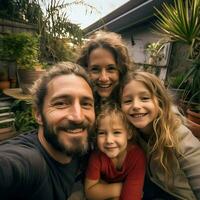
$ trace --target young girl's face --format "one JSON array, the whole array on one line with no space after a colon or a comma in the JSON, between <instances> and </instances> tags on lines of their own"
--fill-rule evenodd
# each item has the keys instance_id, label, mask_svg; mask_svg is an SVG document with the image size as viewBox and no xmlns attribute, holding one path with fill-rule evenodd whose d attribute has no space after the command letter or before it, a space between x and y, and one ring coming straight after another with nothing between
<instances>
[{"instance_id":1,"label":"young girl's face","mask_svg":"<svg viewBox=\"0 0 200 200\"><path fill-rule=\"evenodd\" d=\"M128 119L136 128L140 129L143 133L148 134L152 133L153 127L153 120L157 117L158 113L158 102L156 98L153 99L152 95L145 85L141 82L133 80L126 85L125 86L123 90L122 97L121 105L122 109L126 114Z\"/></svg>"},{"instance_id":2,"label":"young girl's face","mask_svg":"<svg viewBox=\"0 0 200 200\"><path fill-rule=\"evenodd\" d=\"M109 115L99 120L97 132L97 143L99 150L106 154L109 158L114 159L120 159L121 161L121 158L125 157L128 140L129 139L131 138L131 133L128 133L120 117L116 115L115 116L111 115Z\"/></svg>"},{"instance_id":3,"label":"young girl's face","mask_svg":"<svg viewBox=\"0 0 200 200\"><path fill-rule=\"evenodd\" d=\"M105 49L101 48L93 49L89 56L88 70L90 77L94 84L97 92L101 97L109 97L113 90L119 83L119 71L115 60L114 57L111 52Z\"/></svg>"}]
</instances>

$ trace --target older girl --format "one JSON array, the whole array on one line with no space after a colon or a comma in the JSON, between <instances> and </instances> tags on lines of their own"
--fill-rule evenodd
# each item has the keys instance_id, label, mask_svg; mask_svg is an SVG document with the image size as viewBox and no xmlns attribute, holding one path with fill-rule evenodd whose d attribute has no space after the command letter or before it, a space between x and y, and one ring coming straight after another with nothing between
<instances>
[{"instance_id":1,"label":"older girl","mask_svg":"<svg viewBox=\"0 0 200 200\"><path fill-rule=\"evenodd\" d=\"M200 143L197 138L194 137L188 128L183 125L180 118L172 110L172 101L167 91L159 79L155 75L145 72L132 72L124 78L122 89L122 95L121 106L129 121L137 128L138 132L137 137L138 141L145 151L148 158L148 165L147 170L148 174L147 179L145 182L144 195L143 199L147 200L157 198L165 199L200 200Z\"/></svg>"}]
</instances>

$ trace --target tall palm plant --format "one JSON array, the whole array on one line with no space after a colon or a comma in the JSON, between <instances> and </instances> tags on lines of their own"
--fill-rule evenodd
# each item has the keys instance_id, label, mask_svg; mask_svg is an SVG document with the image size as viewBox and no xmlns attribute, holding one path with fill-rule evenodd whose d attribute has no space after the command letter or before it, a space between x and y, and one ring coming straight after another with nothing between
<instances>
[{"instance_id":1,"label":"tall palm plant","mask_svg":"<svg viewBox=\"0 0 200 200\"><path fill-rule=\"evenodd\" d=\"M83 32L78 24L75 24L71 22L68 16L69 14L69 9L73 8L73 6L81 6L85 8L86 13L88 12L92 13L93 11L97 12L97 9L88 3L84 0L71 0L73 1L65 0L36 0L42 9L43 15L41 19L38 24L39 34L41 36L42 40L41 46L42 52L41 56L48 60L55 62L66 60L73 60L75 55L74 52L75 52L73 48L70 44L77 45L81 45L83 41Z\"/></svg>"},{"instance_id":2,"label":"tall palm plant","mask_svg":"<svg viewBox=\"0 0 200 200\"><path fill-rule=\"evenodd\" d=\"M196 42L199 42L200 38L200 0L174 0L174 5L169 5L165 3L163 3L163 10L161 11L157 9L156 8L157 13L155 15L157 16L158 20L155 26L156 26L157 30L165 37L169 37L172 41L180 41L186 43L191 46L190 47L189 56L193 58L194 60L193 53L194 48Z\"/></svg>"},{"instance_id":3,"label":"tall palm plant","mask_svg":"<svg viewBox=\"0 0 200 200\"><path fill-rule=\"evenodd\" d=\"M200 43L200 0L174 0L174 4L170 5L163 2L162 11L156 9L156 16L158 20L155 26L157 31L162 35L167 38L171 41L177 41L185 43L189 45L188 57L193 63L191 67L180 86L187 81L189 83L185 89L185 93L189 101L194 101L200 102Z\"/></svg>"}]
</instances>

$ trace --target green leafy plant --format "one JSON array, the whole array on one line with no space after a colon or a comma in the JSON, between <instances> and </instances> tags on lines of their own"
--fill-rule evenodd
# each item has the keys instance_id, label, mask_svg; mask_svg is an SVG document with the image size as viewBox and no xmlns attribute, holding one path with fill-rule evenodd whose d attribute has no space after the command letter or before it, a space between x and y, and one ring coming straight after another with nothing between
<instances>
[{"instance_id":1,"label":"green leafy plant","mask_svg":"<svg viewBox=\"0 0 200 200\"><path fill-rule=\"evenodd\" d=\"M182 42L188 44L189 49L188 54L188 59L191 60L191 68L186 74L184 78L179 87L180 87L187 82L187 87L185 87L185 98L190 102L196 101L198 104L200 101L200 89L199 91L200 85L200 0L174 0L174 5L169 5L164 2L162 11L156 9L157 13L156 14L158 21L155 26L157 30L163 37L167 37L169 41L177 41Z\"/></svg>"},{"instance_id":2,"label":"green leafy plant","mask_svg":"<svg viewBox=\"0 0 200 200\"><path fill-rule=\"evenodd\" d=\"M200 40L200 24L199 22L200 18L199 14L200 10L200 0L174 0L174 5L169 5L165 3L163 3L163 8L161 11L157 9L156 8L157 13L155 15L157 16L158 20L158 21L155 26L159 32L159 33L173 41L180 41L189 44L190 48L189 52L189 56L192 56L193 54L195 42Z\"/></svg>"},{"instance_id":3,"label":"green leafy plant","mask_svg":"<svg viewBox=\"0 0 200 200\"><path fill-rule=\"evenodd\" d=\"M156 64L160 61L161 61L164 56L163 52L162 51L164 47L164 43L160 41L156 41L158 42L155 42L147 44L147 48L146 46L145 50L149 56L149 58L152 58L154 63L155 64Z\"/></svg>"},{"instance_id":4,"label":"green leafy plant","mask_svg":"<svg viewBox=\"0 0 200 200\"><path fill-rule=\"evenodd\" d=\"M43 51L42 56L46 58L49 61L55 62L64 61L75 61L75 56L76 56L75 52L76 52L74 48L70 46L69 41L65 38L61 38L51 37L49 34L48 38L45 38L45 46L42 47L45 47L46 51Z\"/></svg>"},{"instance_id":5,"label":"green leafy plant","mask_svg":"<svg viewBox=\"0 0 200 200\"><path fill-rule=\"evenodd\" d=\"M33 34L22 32L24 33L14 33L3 36L0 37L0 43L2 43L2 44L0 48L0 57L9 60L11 59L17 62L18 68L25 69L35 69L39 64L39 37L36 35L31 35Z\"/></svg>"},{"instance_id":6,"label":"green leafy plant","mask_svg":"<svg viewBox=\"0 0 200 200\"><path fill-rule=\"evenodd\" d=\"M8 80L8 69L6 67L2 66L0 68L0 81L3 81Z\"/></svg>"},{"instance_id":7,"label":"green leafy plant","mask_svg":"<svg viewBox=\"0 0 200 200\"><path fill-rule=\"evenodd\" d=\"M77 48L77 46L81 45L83 41L83 36L84 34L79 25L71 22L68 17L70 8L73 8L73 6L82 6L86 8L86 14L89 10L90 13L97 10L92 6L83 0L74 0L70 2L68 1L53 0L49 1L41 0L40 5L43 11L43 15L41 19L38 24L39 35L41 36L41 56L43 60L52 62L56 62L64 60L74 60L74 55L75 49L71 45Z\"/></svg>"},{"instance_id":8,"label":"green leafy plant","mask_svg":"<svg viewBox=\"0 0 200 200\"><path fill-rule=\"evenodd\" d=\"M187 100L189 100L189 103L194 102L200 103L200 88L200 62L195 60L192 65L192 66L188 72L185 76L182 82L180 83L179 87L180 89L183 85L187 85L185 87L184 95L184 98ZM189 84L184 84L187 82Z\"/></svg>"},{"instance_id":9,"label":"green leafy plant","mask_svg":"<svg viewBox=\"0 0 200 200\"><path fill-rule=\"evenodd\" d=\"M34 24L37 29L38 34L40 39L40 46L39 44L40 52L39 59L43 62L52 63L65 60L74 60L74 53L76 48L82 44L83 40L84 34L79 25L71 22L69 18L69 10L76 6L81 6L85 8L86 14L94 11L98 12L96 8L87 3L87 1L81 0L64 1L58 0L53 0L49 1L43 0L1 0L0 14L0 18L8 19L22 22ZM33 69L32 64L36 62L35 56L38 47L34 47L32 50L32 54L29 53L31 50L28 45L24 50L25 53L23 58L19 58L18 63L25 68ZM9 58L14 58L11 56L6 56ZM10 43L11 46L16 43ZM8 51L12 49L7 48ZM57 42L55 41L60 40Z\"/></svg>"},{"instance_id":10,"label":"green leafy plant","mask_svg":"<svg viewBox=\"0 0 200 200\"><path fill-rule=\"evenodd\" d=\"M42 14L40 6L38 6L38 0L1 0L0 13L0 18L23 22L34 24L36 24L41 16Z\"/></svg>"},{"instance_id":11,"label":"green leafy plant","mask_svg":"<svg viewBox=\"0 0 200 200\"><path fill-rule=\"evenodd\" d=\"M20 100L15 100L12 105L12 110L15 114L15 126L17 131L22 132L28 131L34 129L36 129L38 126L33 115L32 110L31 103L29 102L24 101Z\"/></svg>"},{"instance_id":12,"label":"green leafy plant","mask_svg":"<svg viewBox=\"0 0 200 200\"><path fill-rule=\"evenodd\" d=\"M176 75L169 78L169 84L171 88L174 88L179 89L177 88L184 89L186 86L186 84L183 84L183 81L185 77L185 74L183 74L179 73L181 74L176 74ZM182 82L182 86L181 84Z\"/></svg>"},{"instance_id":13,"label":"green leafy plant","mask_svg":"<svg viewBox=\"0 0 200 200\"><path fill-rule=\"evenodd\" d=\"M37 65L38 67L39 62L38 57L39 59L39 37L36 35L32 35L28 33L21 33L17 35L17 41L19 45L20 49L20 51L18 51L18 55L16 59L18 67L22 69L35 69Z\"/></svg>"}]
</instances>

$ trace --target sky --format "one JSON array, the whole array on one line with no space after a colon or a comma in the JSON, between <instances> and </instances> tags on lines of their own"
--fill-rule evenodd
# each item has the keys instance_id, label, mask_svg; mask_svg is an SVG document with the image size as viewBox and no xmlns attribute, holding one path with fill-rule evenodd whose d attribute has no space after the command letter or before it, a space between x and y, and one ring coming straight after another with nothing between
<instances>
[{"instance_id":1,"label":"sky","mask_svg":"<svg viewBox=\"0 0 200 200\"><path fill-rule=\"evenodd\" d=\"M111 12L127 2L129 1L127 0L86 0L84 1L97 9L97 11L94 10L91 14L89 9L86 14L86 8L83 6L77 6L77 5L70 8L68 14L69 14L68 16L69 20L73 23L79 24L82 29L83 29L92 24L101 18L105 16Z\"/></svg>"}]
</instances>

